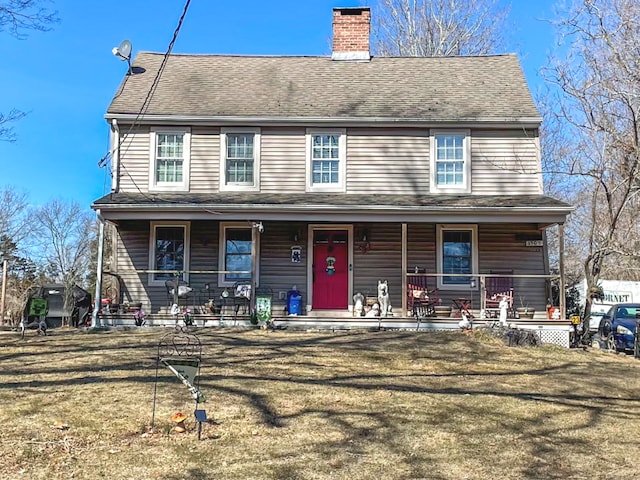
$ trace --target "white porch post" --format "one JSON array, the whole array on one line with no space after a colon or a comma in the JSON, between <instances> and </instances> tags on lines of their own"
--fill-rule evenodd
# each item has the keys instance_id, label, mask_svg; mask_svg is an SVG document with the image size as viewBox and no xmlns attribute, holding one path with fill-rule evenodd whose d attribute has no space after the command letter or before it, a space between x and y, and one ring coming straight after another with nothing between
<instances>
[{"instance_id":1,"label":"white porch post","mask_svg":"<svg viewBox=\"0 0 640 480\"><path fill-rule=\"evenodd\" d=\"M251 255L251 280L250 287L249 314L250 316L256 310L256 306L257 270L257 238L260 234L260 230L255 224L252 230Z\"/></svg>"},{"instance_id":2,"label":"white porch post","mask_svg":"<svg viewBox=\"0 0 640 480\"><path fill-rule=\"evenodd\" d=\"M92 315L92 327L99 327L98 313L101 307L101 296L103 276L102 270L103 268L104 244L104 220L100 219L99 228L98 248L97 257L96 286L94 302L94 307Z\"/></svg>"},{"instance_id":3,"label":"white porch post","mask_svg":"<svg viewBox=\"0 0 640 480\"><path fill-rule=\"evenodd\" d=\"M407 224L403 222L402 227L402 233L401 237L402 249L402 257L401 261L402 275L401 274L402 282L402 313L403 317L407 317L407 259L408 255L407 250Z\"/></svg>"},{"instance_id":4,"label":"white porch post","mask_svg":"<svg viewBox=\"0 0 640 480\"><path fill-rule=\"evenodd\" d=\"M562 320L566 319L566 304L565 291L564 268L564 251L565 247L564 242L564 224L562 223L558 225L559 229L558 234L559 258L559 304L561 316Z\"/></svg>"}]
</instances>

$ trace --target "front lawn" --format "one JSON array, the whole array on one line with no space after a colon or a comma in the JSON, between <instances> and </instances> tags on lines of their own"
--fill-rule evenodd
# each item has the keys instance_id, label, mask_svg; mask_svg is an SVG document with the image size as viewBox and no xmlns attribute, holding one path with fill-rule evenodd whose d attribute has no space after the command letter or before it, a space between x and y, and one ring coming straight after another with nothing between
<instances>
[{"instance_id":1,"label":"front lawn","mask_svg":"<svg viewBox=\"0 0 640 480\"><path fill-rule=\"evenodd\" d=\"M569 350L554 346L515 349L482 334L353 331L337 333L216 329L197 330L204 347L200 386L207 399L203 406L214 423L203 426L202 440L197 440L193 416L194 404L185 386L164 367L158 373L155 433L146 433L153 409L157 344L168 328L86 333L64 329L52 330L49 337L36 337L32 331L21 341L17 333L0 333L0 446L0 478L7 479L328 479L627 479L640 477L640 360L598 351ZM174 434L170 417L179 410L188 414L186 434Z\"/></svg>"}]
</instances>

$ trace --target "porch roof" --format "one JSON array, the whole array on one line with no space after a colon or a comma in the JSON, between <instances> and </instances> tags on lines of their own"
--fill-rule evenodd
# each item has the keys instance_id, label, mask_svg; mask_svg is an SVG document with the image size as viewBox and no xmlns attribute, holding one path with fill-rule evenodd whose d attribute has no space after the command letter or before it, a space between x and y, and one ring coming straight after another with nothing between
<instances>
[{"instance_id":1,"label":"porch roof","mask_svg":"<svg viewBox=\"0 0 640 480\"><path fill-rule=\"evenodd\" d=\"M200 219L223 220L283 220L340 221L447 222L496 222L501 223L534 222L544 224L563 223L573 208L567 203L542 195L516 195L510 196L488 195L399 195L314 193L282 194L226 192L201 194L185 193L111 193L95 201L92 207L106 219L196 220Z\"/></svg>"}]
</instances>

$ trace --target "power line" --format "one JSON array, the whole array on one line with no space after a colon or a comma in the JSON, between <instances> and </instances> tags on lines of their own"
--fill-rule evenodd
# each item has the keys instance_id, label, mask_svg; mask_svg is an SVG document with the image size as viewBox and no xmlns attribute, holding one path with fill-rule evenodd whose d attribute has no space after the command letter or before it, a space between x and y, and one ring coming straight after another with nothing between
<instances>
[{"instance_id":1,"label":"power line","mask_svg":"<svg viewBox=\"0 0 640 480\"><path fill-rule=\"evenodd\" d=\"M127 146L123 152L120 152L120 148L136 126L140 124L141 117L145 114L149 107L167 63L189 8L191 0L186 0L183 10L166 51L163 56L163 59L140 109L131 125L125 134L119 138L117 148L120 160L128 151L131 141ZM98 163L99 166L104 166L109 162L114 150L110 150ZM129 173L129 178L137 190L149 200L151 199L137 184ZM126 170L124 163L120 162L120 166ZM127 76L123 85L126 85Z\"/></svg>"}]
</instances>

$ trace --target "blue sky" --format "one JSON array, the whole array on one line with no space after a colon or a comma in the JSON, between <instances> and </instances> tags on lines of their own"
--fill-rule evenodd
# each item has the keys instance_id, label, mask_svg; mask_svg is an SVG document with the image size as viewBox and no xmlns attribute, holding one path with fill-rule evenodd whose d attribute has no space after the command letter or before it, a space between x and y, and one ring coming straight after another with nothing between
<instances>
[{"instance_id":1,"label":"blue sky","mask_svg":"<svg viewBox=\"0 0 640 480\"><path fill-rule=\"evenodd\" d=\"M32 204L39 205L52 198L73 200L88 208L92 201L108 192L110 181L96 163L108 151L108 128L103 116L111 98L126 71L126 64L112 55L111 50L124 39L132 40L134 56L139 50L165 52L184 6L184 0L129 0L125 2L54 0L53 5L62 20L49 32L30 32L25 40L16 40L5 32L0 32L0 57L3 63L0 78L0 111L5 112L15 108L28 112L28 116L13 125L18 138L15 143L0 142L0 187L13 186L27 193ZM325 55L330 53L331 23L332 8L368 4L359 0L257 0L233 1L193 0L173 51L178 53L254 54L281 55ZM510 24L505 36L509 41L508 51L519 54L530 86L535 93L541 81L538 71L545 63L553 47L553 31L546 19L551 18L554 0L511 0Z\"/></svg>"}]
</instances>

